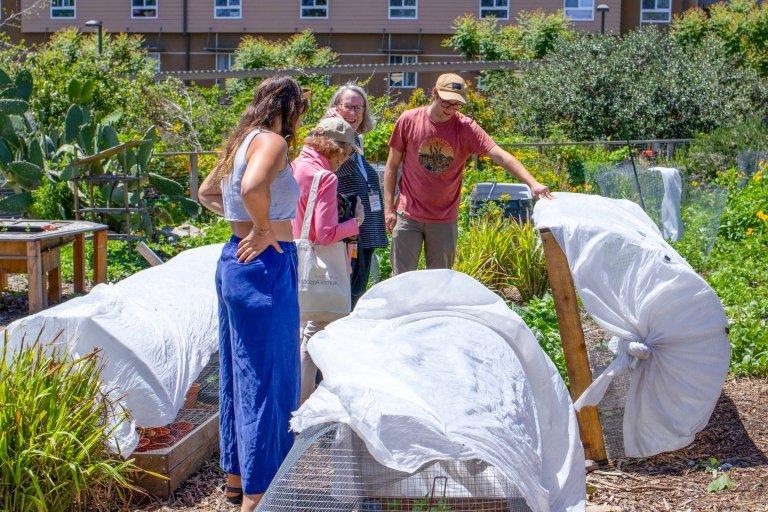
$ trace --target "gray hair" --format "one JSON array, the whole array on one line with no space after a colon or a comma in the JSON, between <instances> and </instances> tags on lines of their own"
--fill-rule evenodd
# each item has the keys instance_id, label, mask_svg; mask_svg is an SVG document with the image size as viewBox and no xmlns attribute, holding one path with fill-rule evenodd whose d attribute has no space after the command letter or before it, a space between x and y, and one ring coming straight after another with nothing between
<instances>
[{"instance_id":1,"label":"gray hair","mask_svg":"<svg viewBox=\"0 0 768 512\"><path fill-rule=\"evenodd\" d=\"M363 88L353 82L350 82L339 87L331 98L328 107L329 111L335 108L339 103L344 92L351 91L363 97L365 109L361 123L357 130L359 134L364 134L374 129L376 124L376 123L370 112L370 106L367 94Z\"/></svg>"}]
</instances>

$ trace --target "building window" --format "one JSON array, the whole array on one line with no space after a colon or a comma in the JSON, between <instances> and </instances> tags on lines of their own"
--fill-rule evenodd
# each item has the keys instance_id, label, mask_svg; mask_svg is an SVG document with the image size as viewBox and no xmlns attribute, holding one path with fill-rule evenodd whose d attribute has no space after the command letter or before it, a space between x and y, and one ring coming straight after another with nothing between
<instances>
[{"instance_id":1,"label":"building window","mask_svg":"<svg viewBox=\"0 0 768 512\"><path fill-rule=\"evenodd\" d=\"M641 0L641 23L669 23L671 20L671 0Z\"/></svg>"},{"instance_id":2,"label":"building window","mask_svg":"<svg viewBox=\"0 0 768 512\"><path fill-rule=\"evenodd\" d=\"M161 54L158 52L148 52L147 55L148 58L155 61L155 72L158 73L161 71Z\"/></svg>"},{"instance_id":3,"label":"building window","mask_svg":"<svg viewBox=\"0 0 768 512\"><path fill-rule=\"evenodd\" d=\"M417 19L417 0L389 0L389 19Z\"/></svg>"},{"instance_id":4,"label":"building window","mask_svg":"<svg viewBox=\"0 0 768 512\"><path fill-rule=\"evenodd\" d=\"M328 18L328 0L300 0L300 18Z\"/></svg>"},{"instance_id":5,"label":"building window","mask_svg":"<svg viewBox=\"0 0 768 512\"><path fill-rule=\"evenodd\" d=\"M566 17L574 21L590 21L594 20L594 0L564 0L564 9Z\"/></svg>"},{"instance_id":6,"label":"building window","mask_svg":"<svg viewBox=\"0 0 768 512\"><path fill-rule=\"evenodd\" d=\"M509 19L509 0L480 0L480 10L479 14L480 18L486 18L493 17L499 19Z\"/></svg>"},{"instance_id":7,"label":"building window","mask_svg":"<svg viewBox=\"0 0 768 512\"><path fill-rule=\"evenodd\" d=\"M131 0L131 18L158 18L158 0Z\"/></svg>"},{"instance_id":8,"label":"building window","mask_svg":"<svg viewBox=\"0 0 768 512\"><path fill-rule=\"evenodd\" d=\"M234 53L217 53L216 56L216 71L228 71L232 68L233 58Z\"/></svg>"},{"instance_id":9,"label":"building window","mask_svg":"<svg viewBox=\"0 0 768 512\"><path fill-rule=\"evenodd\" d=\"M242 0L214 0L214 18L219 19L240 19L242 16Z\"/></svg>"},{"instance_id":10,"label":"building window","mask_svg":"<svg viewBox=\"0 0 768 512\"><path fill-rule=\"evenodd\" d=\"M398 71L389 74L389 87L396 88L413 88L417 87L417 72L411 71L406 72ZM402 64L413 64L417 63L417 56L413 55L389 55L389 64L393 65Z\"/></svg>"},{"instance_id":11,"label":"building window","mask_svg":"<svg viewBox=\"0 0 768 512\"><path fill-rule=\"evenodd\" d=\"M50 18L67 18L71 19L76 18L76 0L51 0L50 9Z\"/></svg>"}]
</instances>

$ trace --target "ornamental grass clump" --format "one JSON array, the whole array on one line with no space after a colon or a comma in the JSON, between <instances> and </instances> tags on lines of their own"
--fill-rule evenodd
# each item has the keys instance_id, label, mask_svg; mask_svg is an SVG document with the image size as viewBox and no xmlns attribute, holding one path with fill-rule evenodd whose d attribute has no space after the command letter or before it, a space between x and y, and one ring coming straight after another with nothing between
<instances>
[{"instance_id":1,"label":"ornamental grass clump","mask_svg":"<svg viewBox=\"0 0 768 512\"><path fill-rule=\"evenodd\" d=\"M125 461L108 451L106 443L112 428L106 418L120 406L103 394L100 387L100 364L97 350L75 360L47 347L39 338L17 349L11 347L6 332L0 355L0 510L19 512L46 511L55 512L106 508L109 502L125 499L135 489L128 478L138 470L131 461Z\"/></svg>"},{"instance_id":2,"label":"ornamental grass clump","mask_svg":"<svg viewBox=\"0 0 768 512\"><path fill-rule=\"evenodd\" d=\"M459 238L457 254L454 269L470 275L488 287L503 294L506 288L513 287L517 289L523 301L542 296L547 291L547 279L546 266L541 246L537 234L530 223L519 223L503 216L498 211L490 211L471 223L468 229L464 230Z\"/></svg>"}]
</instances>

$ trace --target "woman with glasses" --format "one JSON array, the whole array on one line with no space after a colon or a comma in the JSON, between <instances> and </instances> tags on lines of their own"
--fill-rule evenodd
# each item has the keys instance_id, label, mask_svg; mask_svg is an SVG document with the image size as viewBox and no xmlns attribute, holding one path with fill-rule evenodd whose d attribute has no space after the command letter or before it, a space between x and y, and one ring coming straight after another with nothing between
<instances>
[{"instance_id":1,"label":"woman with glasses","mask_svg":"<svg viewBox=\"0 0 768 512\"><path fill-rule=\"evenodd\" d=\"M297 256L292 227L300 190L287 160L289 145L295 142L295 133L308 106L308 95L293 78L278 76L266 80L260 84L239 123L230 136L215 167L200 188L199 196L201 204L228 220L233 234L224 247L216 270L216 284L219 302L220 424L221 466L228 474L226 489L229 501L242 503L241 511L254 510L292 446L294 436L289 430L290 413L299 406L299 314L297 290Z\"/></svg>"},{"instance_id":2,"label":"woman with glasses","mask_svg":"<svg viewBox=\"0 0 768 512\"><path fill-rule=\"evenodd\" d=\"M393 232L391 259L394 274L416 270L423 245L428 269L451 268L455 258L458 234L457 219L464 165L471 155L487 156L513 176L529 186L535 197L551 197L549 189L533 178L519 161L498 146L475 121L459 112L466 103L467 83L457 74L440 75L432 92L432 102L428 106L405 111L397 121L389 142L390 150L384 174L385 227ZM402 173L399 179L400 195L395 205L395 190L401 165Z\"/></svg>"},{"instance_id":3,"label":"woman with glasses","mask_svg":"<svg viewBox=\"0 0 768 512\"><path fill-rule=\"evenodd\" d=\"M347 195L355 195L361 200L364 208L365 220L361 226L356 248L353 252L351 282L352 308L366 290L370 274L371 266L376 248L388 247L388 242L384 220L382 195L378 175L364 156L362 140L362 135L370 131L376 126L369 108L368 98L364 90L356 84L349 83L342 86L335 92L330 101L327 116L339 116L349 123L356 132L355 143L358 149L339 168L337 172L339 193Z\"/></svg>"}]
</instances>

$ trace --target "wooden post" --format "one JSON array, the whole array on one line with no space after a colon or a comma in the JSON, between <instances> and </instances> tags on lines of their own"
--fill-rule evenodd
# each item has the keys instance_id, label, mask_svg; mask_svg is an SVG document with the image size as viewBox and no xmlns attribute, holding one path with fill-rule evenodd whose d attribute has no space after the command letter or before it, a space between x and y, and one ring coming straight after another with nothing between
<instances>
[{"instance_id":1,"label":"wooden post","mask_svg":"<svg viewBox=\"0 0 768 512\"><path fill-rule=\"evenodd\" d=\"M8 285L8 275L5 271L1 270L0 271L0 292L1 292L7 289Z\"/></svg>"},{"instance_id":2,"label":"wooden post","mask_svg":"<svg viewBox=\"0 0 768 512\"><path fill-rule=\"evenodd\" d=\"M28 308L30 315L44 309L43 282L42 266L41 257L41 244L39 240L26 243L27 253L28 294Z\"/></svg>"},{"instance_id":3,"label":"wooden post","mask_svg":"<svg viewBox=\"0 0 768 512\"><path fill-rule=\"evenodd\" d=\"M74 291L77 293L85 293L85 262L84 239L84 233L76 234L75 236L73 247L73 267Z\"/></svg>"},{"instance_id":4,"label":"wooden post","mask_svg":"<svg viewBox=\"0 0 768 512\"><path fill-rule=\"evenodd\" d=\"M583 393L592 382L592 378L573 279L568 266L567 258L551 232L545 229L541 233L549 280L553 295L570 385L571 398L575 401ZM580 429L581 438L587 458L597 462L607 460L604 438L596 407L584 407L577 413Z\"/></svg>"},{"instance_id":5,"label":"wooden post","mask_svg":"<svg viewBox=\"0 0 768 512\"><path fill-rule=\"evenodd\" d=\"M93 238L93 279L94 285L101 283L105 283L107 279L107 232L104 228L100 230L94 231Z\"/></svg>"},{"instance_id":6,"label":"wooden post","mask_svg":"<svg viewBox=\"0 0 768 512\"><path fill-rule=\"evenodd\" d=\"M190 194L190 198L195 201L198 201L199 177L198 153L192 153L189 155L190 161L189 182Z\"/></svg>"}]
</instances>

